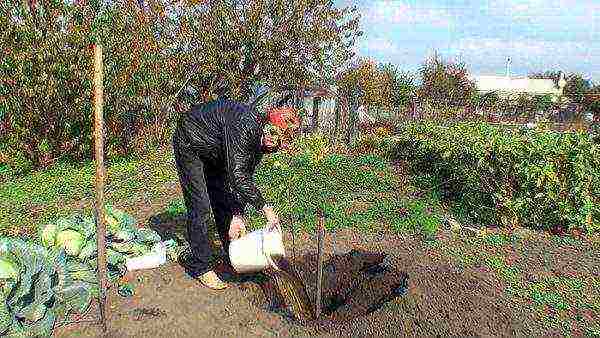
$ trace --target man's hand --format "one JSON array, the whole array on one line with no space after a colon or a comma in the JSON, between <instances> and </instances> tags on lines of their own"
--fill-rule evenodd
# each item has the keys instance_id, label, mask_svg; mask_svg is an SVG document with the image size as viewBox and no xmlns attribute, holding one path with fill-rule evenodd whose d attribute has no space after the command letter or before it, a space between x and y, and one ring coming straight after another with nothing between
<instances>
[{"instance_id":1,"label":"man's hand","mask_svg":"<svg viewBox=\"0 0 600 338\"><path fill-rule=\"evenodd\" d=\"M237 239L240 235L241 232L245 232L245 223L243 219L243 218L234 215L231 221L229 229L229 236L230 240L232 240Z\"/></svg>"},{"instance_id":2,"label":"man's hand","mask_svg":"<svg viewBox=\"0 0 600 338\"><path fill-rule=\"evenodd\" d=\"M262 209L266 217L267 221L266 227L268 230L272 230L279 225L279 219L278 217L273 210L273 208L269 206L266 206Z\"/></svg>"}]
</instances>

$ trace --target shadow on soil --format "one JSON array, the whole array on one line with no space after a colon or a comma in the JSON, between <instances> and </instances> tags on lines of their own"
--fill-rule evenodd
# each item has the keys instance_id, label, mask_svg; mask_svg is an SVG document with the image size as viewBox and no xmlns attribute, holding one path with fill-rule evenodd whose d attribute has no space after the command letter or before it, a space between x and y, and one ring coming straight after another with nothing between
<instances>
[{"instance_id":1,"label":"shadow on soil","mask_svg":"<svg viewBox=\"0 0 600 338\"><path fill-rule=\"evenodd\" d=\"M313 252L306 253L294 261L283 259L278 261L281 271L267 271L263 273L238 275L223 265L217 265L215 270L224 280L241 288L254 290L252 299L255 306L281 315L284 319L297 325L308 326L322 330L330 330L381 309L387 303L407 293L408 285L408 274L385 263L386 254L355 250L345 254L328 256L323 266L321 309L321 315L316 319L317 271L317 254ZM186 222L188 218L184 215L175 215L166 212L149 217L148 226L156 231L165 240L173 239L179 242L187 239ZM223 258L224 254L221 247L211 242L214 254L210 261L214 262ZM184 259L178 263L189 273Z\"/></svg>"},{"instance_id":2,"label":"shadow on soil","mask_svg":"<svg viewBox=\"0 0 600 338\"><path fill-rule=\"evenodd\" d=\"M172 239L179 243L189 243L187 235L187 216L184 214L174 215L168 212L164 212L150 217L147 222L148 227L156 231L164 241ZM222 264L217 264L224 261L225 253L220 243L217 239L216 230L214 224L209 224L209 233L212 256L209 259L210 264L216 264L215 270L220 277L229 283L237 284L256 281L260 281L261 276L249 275L238 276ZM179 264L186 272L188 276L193 276L193 273L189 270L186 252L180 257Z\"/></svg>"},{"instance_id":3,"label":"shadow on soil","mask_svg":"<svg viewBox=\"0 0 600 338\"><path fill-rule=\"evenodd\" d=\"M281 258L277 263L281 271L267 271L255 280L264 294L261 301L268 304L268 310L279 314L292 323L328 331L334 329L379 310L387 303L407 294L408 288L408 274L384 262L386 254L355 250L342 255L334 255L324 262L321 286L321 307L320 316L316 316L318 265L318 256L314 253L307 253L291 263ZM254 303L260 306L260 301Z\"/></svg>"},{"instance_id":4,"label":"shadow on soil","mask_svg":"<svg viewBox=\"0 0 600 338\"><path fill-rule=\"evenodd\" d=\"M186 227L187 217L185 214L175 215L165 212L150 217L147 222L149 228L153 229L160 235L163 240L173 239L178 241L182 239L186 239L186 234L187 232Z\"/></svg>"}]
</instances>

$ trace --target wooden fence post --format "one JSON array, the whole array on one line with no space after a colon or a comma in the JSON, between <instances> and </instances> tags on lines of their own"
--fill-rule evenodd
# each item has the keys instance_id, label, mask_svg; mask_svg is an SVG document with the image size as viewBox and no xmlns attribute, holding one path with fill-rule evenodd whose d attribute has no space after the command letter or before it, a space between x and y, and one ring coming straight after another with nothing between
<instances>
[{"instance_id":1,"label":"wooden fence post","mask_svg":"<svg viewBox=\"0 0 600 338\"><path fill-rule=\"evenodd\" d=\"M322 285L323 275L324 253L324 238L325 236L324 219L323 211L319 208L317 218L318 216L317 233L317 254L318 260L316 288L315 311L316 320L320 317L322 310Z\"/></svg>"},{"instance_id":2,"label":"wooden fence post","mask_svg":"<svg viewBox=\"0 0 600 338\"><path fill-rule=\"evenodd\" d=\"M96 199L95 210L96 214L97 240L97 249L98 253L97 258L97 274L99 282L100 292L100 323L102 326L105 334L108 328L107 324L108 304L106 273L105 219L104 210L104 180L105 176L104 167L104 134L103 111L103 70L102 45L94 45L94 132L96 173L95 177Z\"/></svg>"}]
</instances>

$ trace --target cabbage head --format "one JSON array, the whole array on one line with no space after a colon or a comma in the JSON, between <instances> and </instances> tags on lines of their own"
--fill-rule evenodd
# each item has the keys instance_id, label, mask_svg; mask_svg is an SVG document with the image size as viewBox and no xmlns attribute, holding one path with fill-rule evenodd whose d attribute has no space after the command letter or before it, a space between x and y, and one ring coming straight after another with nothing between
<instances>
[{"instance_id":1,"label":"cabbage head","mask_svg":"<svg viewBox=\"0 0 600 338\"><path fill-rule=\"evenodd\" d=\"M152 250L146 244L142 243L133 243L131 249L132 256L136 257L137 256L142 256L150 252Z\"/></svg>"},{"instance_id":2,"label":"cabbage head","mask_svg":"<svg viewBox=\"0 0 600 338\"><path fill-rule=\"evenodd\" d=\"M147 243L153 243L160 242L161 238L159 234L154 230L149 228L138 228L137 231L136 237L139 241Z\"/></svg>"},{"instance_id":3,"label":"cabbage head","mask_svg":"<svg viewBox=\"0 0 600 338\"><path fill-rule=\"evenodd\" d=\"M97 255L97 242L94 240L89 240L81 250L78 257L80 261L85 261Z\"/></svg>"},{"instance_id":4,"label":"cabbage head","mask_svg":"<svg viewBox=\"0 0 600 338\"><path fill-rule=\"evenodd\" d=\"M120 230L129 228L136 225L136 220L131 216L126 213L122 210L115 208L111 205L105 205L105 219L108 233L112 235L116 234Z\"/></svg>"},{"instance_id":5,"label":"cabbage head","mask_svg":"<svg viewBox=\"0 0 600 338\"><path fill-rule=\"evenodd\" d=\"M0 258L0 279L11 279L18 280L19 274L19 270L15 263L7 259Z\"/></svg>"},{"instance_id":6,"label":"cabbage head","mask_svg":"<svg viewBox=\"0 0 600 338\"><path fill-rule=\"evenodd\" d=\"M135 234L134 229L123 228L119 230L114 234L114 238L118 241L123 242L128 242L134 239L135 238Z\"/></svg>"},{"instance_id":7,"label":"cabbage head","mask_svg":"<svg viewBox=\"0 0 600 338\"><path fill-rule=\"evenodd\" d=\"M133 242L122 242L120 243L114 242L110 244L110 248L120 253L125 254L131 253L132 251Z\"/></svg>"},{"instance_id":8,"label":"cabbage head","mask_svg":"<svg viewBox=\"0 0 600 338\"><path fill-rule=\"evenodd\" d=\"M83 234L73 230L63 230L57 234L56 243L59 247L64 248L66 253L70 256L78 256L81 250L85 243Z\"/></svg>"},{"instance_id":9,"label":"cabbage head","mask_svg":"<svg viewBox=\"0 0 600 338\"><path fill-rule=\"evenodd\" d=\"M41 242L42 245L47 248L54 246L56 241L56 237L58 232L58 226L55 224L48 224L43 226L42 225L39 236L40 236Z\"/></svg>"},{"instance_id":10,"label":"cabbage head","mask_svg":"<svg viewBox=\"0 0 600 338\"><path fill-rule=\"evenodd\" d=\"M107 213L105 215L105 221L107 232L111 234L115 233L119 231L121 226L120 222L116 218L111 215Z\"/></svg>"}]
</instances>

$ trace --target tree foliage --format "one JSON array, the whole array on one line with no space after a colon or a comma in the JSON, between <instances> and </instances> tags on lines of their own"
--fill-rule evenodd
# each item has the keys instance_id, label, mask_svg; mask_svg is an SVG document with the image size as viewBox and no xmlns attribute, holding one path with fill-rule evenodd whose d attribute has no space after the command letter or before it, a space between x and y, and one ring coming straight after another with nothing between
<instances>
[{"instance_id":1,"label":"tree foliage","mask_svg":"<svg viewBox=\"0 0 600 338\"><path fill-rule=\"evenodd\" d=\"M436 52L435 54L424 62L420 69L420 73L422 80L422 84L419 90L419 96L425 100L434 102L448 106L464 106L469 103L476 92L475 84L468 77L468 73L466 67L463 63L456 63L443 60Z\"/></svg>"},{"instance_id":2,"label":"tree foliage","mask_svg":"<svg viewBox=\"0 0 600 338\"><path fill-rule=\"evenodd\" d=\"M91 157L91 127L92 43L101 42L104 56L105 115L107 130L107 150L111 153L127 154L137 149L144 150L147 137L156 141L164 140L175 120L185 92L201 94L191 99L196 104L228 89L230 97L248 101L257 84L262 83L274 88L284 85L301 86L316 82L330 82L353 55L352 46L361 33L358 29L359 17L354 7L336 8L330 0L226 0L165 2L160 0L128 1L119 2L97 0L86 2L41 1L0 4L0 140L0 164L27 169L48 164L65 156L80 160Z\"/></svg>"},{"instance_id":3,"label":"tree foliage","mask_svg":"<svg viewBox=\"0 0 600 338\"><path fill-rule=\"evenodd\" d=\"M350 97L355 97L360 96L359 104L375 105L380 104L383 100L383 87L382 78L378 71L376 63L372 60L361 58L355 62L349 67L339 76L338 81L339 91L344 95Z\"/></svg>"},{"instance_id":4,"label":"tree foliage","mask_svg":"<svg viewBox=\"0 0 600 338\"><path fill-rule=\"evenodd\" d=\"M188 59L203 75L193 79L194 86L201 88L219 81L226 83L231 90L230 95L243 100L249 99L252 92L251 88L258 82L266 82L270 87L290 86L306 86L316 83L331 82L334 76L354 55L351 49L357 36L361 34L358 29L359 17L356 13L356 8L335 8L332 1L322 0L300 0L294 1L272 0L247 0L243 1L219 0L205 3L200 6L187 6L176 13L178 25L174 28L179 39L192 42L177 49L181 58Z\"/></svg>"},{"instance_id":5,"label":"tree foliage","mask_svg":"<svg viewBox=\"0 0 600 338\"><path fill-rule=\"evenodd\" d=\"M416 88L414 75L409 72L400 71L397 66L389 63L385 64L378 64L372 60L364 59L360 59L350 67L339 77L338 82L341 92L345 95L350 96L357 92L362 94L360 102L362 104L386 108L407 105Z\"/></svg>"},{"instance_id":6,"label":"tree foliage","mask_svg":"<svg viewBox=\"0 0 600 338\"><path fill-rule=\"evenodd\" d=\"M592 88L590 81L583 78L581 74L573 73L566 77L566 84L564 90L564 95L574 102L578 104L583 104L585 94Z\"/></svg>"},{"instance_id":7,"label":"tree foliage","mask_svg":"<svg viewBox=\"0 0 600 338\"><path fill-rule=\"evenodd\" d=\"M582 75L577 73L571 73L565 76L565 80L566 82L563 95L573 102L579 104L583 104L585 94L593 87L589 80L584 79ZM553 80L556 87L558 87L561 74L561 71L557 71L549 70L549 71L530 74L529 78L540 79L549 79Z\"/></svg>"},{"instance_id":8,"label":"tree foliage","mask_svg":"<svg viewBox=\"0 0 600 338\"><path fill-rule=\"evenodd\" d=\"M383 75L385 91L389 98L389 104L392 106L407 106L412 98L416 93L417 88L415 76L413 73L401 70L395 65L388 63L380 66L380 70Z\"/></svg>"},{"instance_id":9,"label":"tree foliage","mask_svg":"<svg viewBox=\"0 0 600 338\"><path fill-rule=\"evenodd\" d=\"M584 98L584 104L587 110L591 111L592 113L598 117L600 117L600 85L596 85L589 90Z\"/></svg>"}]
</instances>

